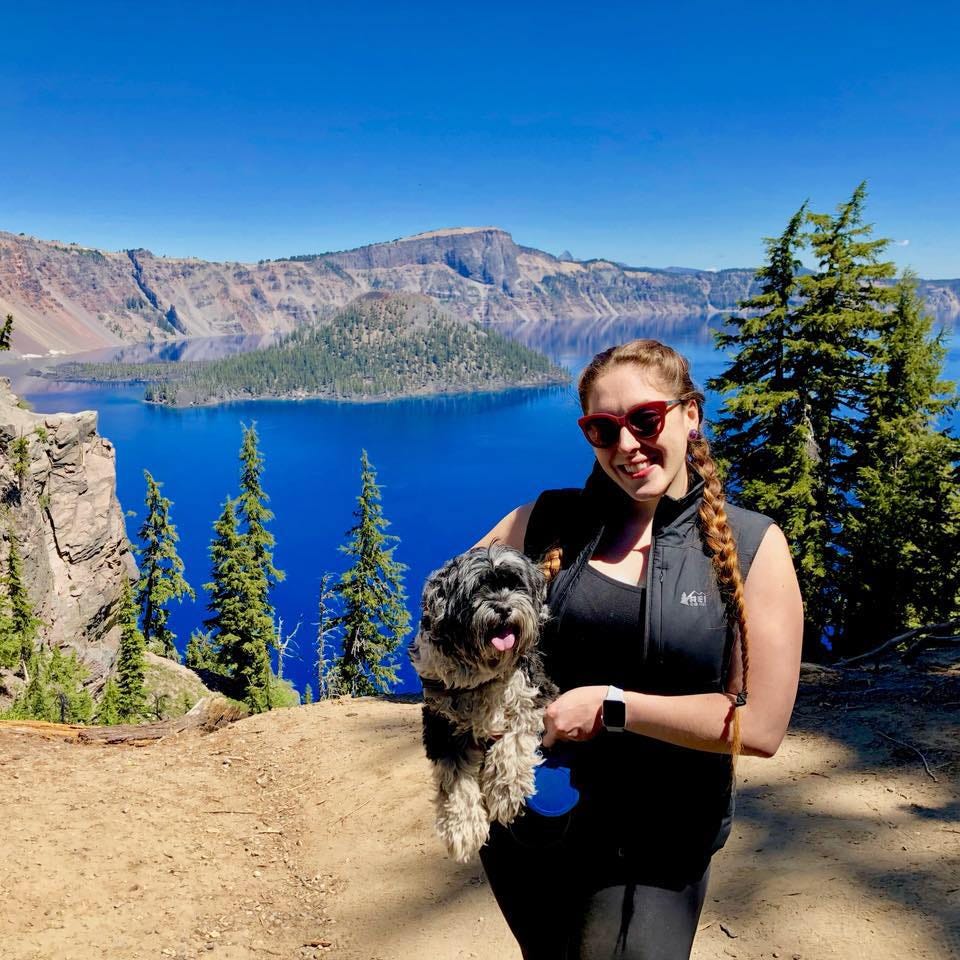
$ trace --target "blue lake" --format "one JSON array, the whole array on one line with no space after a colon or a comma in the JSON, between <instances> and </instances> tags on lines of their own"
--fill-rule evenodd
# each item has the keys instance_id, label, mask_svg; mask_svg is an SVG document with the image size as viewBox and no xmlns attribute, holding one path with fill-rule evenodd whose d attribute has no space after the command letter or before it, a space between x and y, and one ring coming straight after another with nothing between
<instances>
[{"instance_id":1,"label":"blue lake","mask_svg":"<svg viewBox=\"0 0 960 960\"><path fill-rule=\"evenodd\" d=\"M338 549L354 522L361 450L366 449L382 487L382 505L392 533L400 538L394 557L409 566L405 576L412 626L416 623L420 590L427 574L472 544L509 511L546 488L581 485L594 460L576 425L579 409L573 386L364 404L317 401L261 401L185 410L159 408L142 403L142 388L56 388L54 392L22 391L37 412L97 410L100 430L117 448L118 495L124 510L138 513L126 522L132 540L143 518L144 470L150 471L171 501L187 578L198 594L196 603L174 604L170 623L182 652L193 629L208 615L203 584L209 577L209 543L225 497L237 495L242 424L256 423L265 460L263 481L275 518L270 527L276 538L275 562L287 575L271 596L287 633L300 621L294 642L299 649L286 657L283 672L302 692L309 681L316 692L313 666L319 579L325 571L340 573L348 560ZM559 362L576 373L596 350L632 336L650 335L650 327L619 325L612 339L610 330L565 343L552 338L541 346ZM688 356L698 384L721 371L726 362L698 322L666 339ZM420 688L402 652L399 692ZM946 375L960 379L960 348L952 346ZM708 397L707 416L716 410L717 398ZM522 340L534 344L528 330Z\"/></svg>"}]
</instances>

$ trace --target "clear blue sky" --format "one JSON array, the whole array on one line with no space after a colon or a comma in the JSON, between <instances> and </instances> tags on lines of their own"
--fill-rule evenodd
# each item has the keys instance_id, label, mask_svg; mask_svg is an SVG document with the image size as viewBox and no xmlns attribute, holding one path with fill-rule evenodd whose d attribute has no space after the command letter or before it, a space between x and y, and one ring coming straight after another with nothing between
<instances>
[{"instance_id":1,"label":"clear blue sky","mask_svg":"<svg viewBox=\"0 0 960 960\"><path fill-rule=\"evenodd\" d=\"M214 2L15 4L4 0L0 31L0 229L114 249L143 245L159 253L242 260L346 248L446 226L494 224L509 230L519 243L582 257L604 256L638 265L755 266L763 256L762 236L778 233L805 198L815 210L832 210L863 178L869 181L868 217L881 235L895 238L894 259L928 277L960 277L960 14L955 3L822 2L678 3L438 3Z\"/></svg>"}]
</instances>

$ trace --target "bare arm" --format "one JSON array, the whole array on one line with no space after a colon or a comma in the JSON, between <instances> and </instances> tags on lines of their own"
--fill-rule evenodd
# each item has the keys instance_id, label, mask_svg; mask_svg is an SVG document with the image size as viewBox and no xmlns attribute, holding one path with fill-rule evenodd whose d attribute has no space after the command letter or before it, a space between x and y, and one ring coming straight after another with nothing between
<instances>
[{"instance_id":1,"label":"bare arm","mask_svg":"<svg viewBox=\"0 0 960 960\"><path fill-rule=\"evenodd\" d=\"M528 522L534 506L534 502L530 502L517 508L500 520L498 524L475 544L474 547L485 547L495 542L507 545L522 551Z\"/></svg>"},{"instance_id":2,"label":"bare arm","mask_svg":"<svg viewBox=\"0 0 960 960\"><path fill-rule=\"evenodd\" d=\"M764 536L744 586L750 660L747 704L739 710L744 754L767 757L774 756L785 734L793 708L798 684L803 625L803 610L799 588L786 540L778 527L772 526ZM668 696L626 692L627 730L693 749L724 753L730 752L730 714L732 697L720 693ZM576 688L558 698L545 712L546 733L544 744L549 747L556 739L587 739L600 731L600 710L606 686ZM740 664L737 656L731 673L730 692L739 690Z\"/></svg>"}]
</instances>

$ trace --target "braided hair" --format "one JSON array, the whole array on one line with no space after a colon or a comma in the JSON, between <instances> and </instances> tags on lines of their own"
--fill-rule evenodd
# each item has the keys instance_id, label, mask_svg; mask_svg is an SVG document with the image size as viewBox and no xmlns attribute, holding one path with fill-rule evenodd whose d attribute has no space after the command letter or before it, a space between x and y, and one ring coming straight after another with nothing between
<instances>
[{"instance_id":1,"label":"braided hair","mask_svg":"<svg viewBox=\"0 0 960 960\"><path fill-rule=\"evenodd\" d=\"M744 601L744 588L735 539L726 514L724 490L706 438L699 429L696 436L688 439L687 462L690 468L704 480L704 488L699 511L699 532L710 553L727 620L738 639L742 669L741 688L731 706L726 722L734 765L743 748L738 708L746 703L749 662L748 651L748 634ZM661 385L664 391L683 401L695 400L702 426L704 394L694 386L686 358L669 346L652 339L637 339L598 353L583 371L578 382L578 391L581 407L585 413L590 392L599 375L617 366L629 365L637 367ZM548 580L557 574L562 564L562 549L556 545L545 556L541 565Z\"/></svg>"}]
</instances>

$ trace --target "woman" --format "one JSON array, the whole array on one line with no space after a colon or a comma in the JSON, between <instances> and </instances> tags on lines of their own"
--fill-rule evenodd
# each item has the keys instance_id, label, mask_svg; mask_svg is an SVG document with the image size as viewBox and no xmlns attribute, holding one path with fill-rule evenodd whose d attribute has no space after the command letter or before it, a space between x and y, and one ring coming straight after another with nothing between
<instances>
[{"instance_id":1,"label":"woman","mask_svg":"<svg viewBox=\"0 0 960 960\"><path fill-rule=\"evenodd\" d=\"M727 506L701 427L703 396L693 385L685 358L656 340L639 340L599 353L580 376L581 427L596 456L595 468L582 491L550 491L508 515L477 544L507 543L540 560L551 579L548 600L553 617L542 643L547 671L562 693L545 711L544 747L563 751L581 796L560 838L529 810L508 830L495 825L480 856L498 902L527 960L565 960L622 957L638 960L682 960L689 955L709 880L710 859L729 835L735 797L733 760L737 753L773 757L785 733L797 690L803 618L800 594L787 543L778 527L760 514Z\"/></svg>"}]
</instances>

